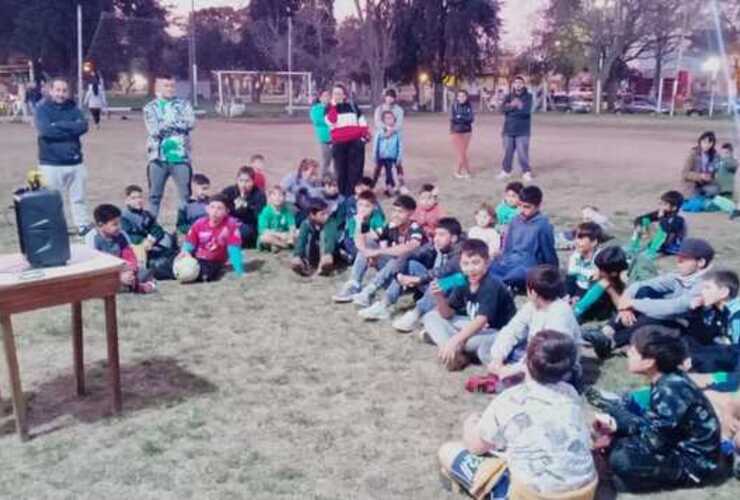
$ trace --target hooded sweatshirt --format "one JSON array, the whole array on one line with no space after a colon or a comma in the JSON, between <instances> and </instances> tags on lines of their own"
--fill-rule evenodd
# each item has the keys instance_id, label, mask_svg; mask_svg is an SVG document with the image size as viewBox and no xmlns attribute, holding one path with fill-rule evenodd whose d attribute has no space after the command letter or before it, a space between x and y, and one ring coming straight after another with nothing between
<instances>
[{"instance_id":1,"label":"hooded sweatshirt","mask_svg":"<svg viewBox=\"0 0 740 500\"><path fill-rule=\"evenodd\" d=\"M524 88L520 94L513 93L507 96L503 104L505 119L503 131L503 135L512 137L527 136L531 136L531 123L532 95ZM517 108L511 106L511 102L517 98L521 101L523 105L521 109Z\"/></svg>"},{"instance_id":2,"label":"hooded sweatshirt","mask_svg":"<svg viewBox=\"0 0 740 500\"><path fill-rule=\"evenodd\" d=\"M710 268L706 268L688 276L682 276L676 273L672 273L656 277L652 279L634 283L625 290L626 296L632 298L634 310L654 319L668 319L685 313L689 311L692 299L700 294L702 281ZM658 293L664 294L662 299L634 299L639 288L648 287Z\"/></svg>"},{"instance_id":3,"label":"hooded sweatshirt","mask_svg":"<svg viewBox=\"0 0 740 500\"><path fill-rule=\"evenodd\" d=\"M82 164L83 158L80 137L88 131L88 123L72 99L59 104L45 99L38 106L35 113L36 127L38 134L39 163L43 165L58 166L72 166Z\"/></svg>"},{"instance_id":4,"label":"hooded sweatshirt","mask_svg":"<svg viewBox=\"0 0 740 500\"><path fill-rule=\"evenodd\" d=\"M502 255L498 263L502 265L514 267L519 266L527 268L542 264L550 264L557 267L559 263L555 248L553 227L546 216L539 212L529 219L525 219L521 214L512 220L505 238Z\"/></svg>"}]
</instances>

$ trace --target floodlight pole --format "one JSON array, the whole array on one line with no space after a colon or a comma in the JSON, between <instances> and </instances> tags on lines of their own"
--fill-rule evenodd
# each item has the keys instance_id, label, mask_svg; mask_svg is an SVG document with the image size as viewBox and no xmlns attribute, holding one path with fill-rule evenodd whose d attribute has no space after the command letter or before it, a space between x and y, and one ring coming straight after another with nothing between
<instances>
[{"instance_id":1,"label":"floodlight pole","mask_svg":"<svg viewBox=\"0 0 740 500\"><path fill-rule=\"evenodd\" d=\"M190 70L191 82L192 102L194 107L197 107L198 103L198 78L197 69L196 46L196 33L195 10L195 0L191 0L190 29L190 34L189 47L191 71Z\"/></svg>"},{"instance_id":2,"label":"floodlight pole","mask_svg":"<svg viewBox=\"0 0 740 500\"><path fill-rule=\"evenodd\" d=\"M288 7L287 11L288 17L288 74L288 113L291 117L293 114L293 83L292 79L293 63L293 12L291 7Z\"/></svg>"},{"instance_id":3,"label":"floodlight pole","mask_svg":"<svg viewBox=\"0 0 740 500\"><path fill-rule=\"evenodd\" d=\"M78 94L77 98L78 102L78 106L82 107L83 101L83 46L82 37L83 33L82 28L82 16L83 14L81 2L78 0L77 5L77 48L78 70L77 74L78 84Z\"/></svg>"}]
</instances>

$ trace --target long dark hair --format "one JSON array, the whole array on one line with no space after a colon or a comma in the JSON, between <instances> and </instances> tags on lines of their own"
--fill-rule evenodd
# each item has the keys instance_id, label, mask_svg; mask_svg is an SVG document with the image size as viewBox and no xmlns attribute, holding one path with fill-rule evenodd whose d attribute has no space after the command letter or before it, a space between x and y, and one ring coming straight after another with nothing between
<instances>
[{"instance_id":1,"label":"long dark hair","mask_svg":"<svg viewBox=\"0 0 740 500\"><path fill-rule=\"evenodd\" d=\"M96 96L98 96L99 92L99 85L96 81L94 84L93 82L92 88L93 94Z\"/></svg>"},{"instance_id":2,"label":"long dark hair","mask_svg":"<svg viewBox=\"0 0 740 500\"><path fill-rule=\"evenodd\" d=\"M697 151L700 155L703 152L701 146L701 142L707 139L712 142L712 146L707 152L710 162L714 160L716 155L716 147L717 141L715 133L711 131L705 131L699 138L697 142Z\"/></svg>"}]
</instances>

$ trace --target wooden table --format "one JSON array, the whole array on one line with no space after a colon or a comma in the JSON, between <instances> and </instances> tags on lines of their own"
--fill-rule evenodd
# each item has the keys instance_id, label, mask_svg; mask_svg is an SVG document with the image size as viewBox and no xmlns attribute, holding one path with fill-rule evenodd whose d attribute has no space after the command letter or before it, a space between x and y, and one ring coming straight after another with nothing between
<instances>
[{"instance_id":1,"label":"wooden table","mask_svg":"<svg viewBox=\"0 0 740 500\"><path fill-rule=\"evenodd\" d=\"M0 256L0 323L12 394L16 426L21 440L28 440L25 403L21 387L19 367L11 319L12 314L71 303L72 321L72 338L77 394L81 396L85 394L83 343L82 301L90 299L103 298L105 306L109 384L112 398L113 412L120 413L122 404L121 397L116 309L116 294L120 286L120 272L125 262L115 257L93 250L81 245L72 245L71 260L67 266L37 269L31 269L24 257L18 254Z\"/></svg>"}]
</instances>

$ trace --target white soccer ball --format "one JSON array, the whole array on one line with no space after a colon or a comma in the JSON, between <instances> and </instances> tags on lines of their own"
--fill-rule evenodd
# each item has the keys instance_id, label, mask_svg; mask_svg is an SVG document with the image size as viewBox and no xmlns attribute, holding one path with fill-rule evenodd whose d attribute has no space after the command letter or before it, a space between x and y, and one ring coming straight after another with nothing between
<instances>
[{"instance_id":1,"label":"white soccer ball","mask_svg":"<svg viewBox=\"0 0 740 500\"><path fill-rule=\"evenodd\" d=\"M200 264L195 258L188 256L176 260L173 265L173 274L178 281L182 283L190 283L194 282L198 279L200 272Z\"/></svg>"}]
</instances>

